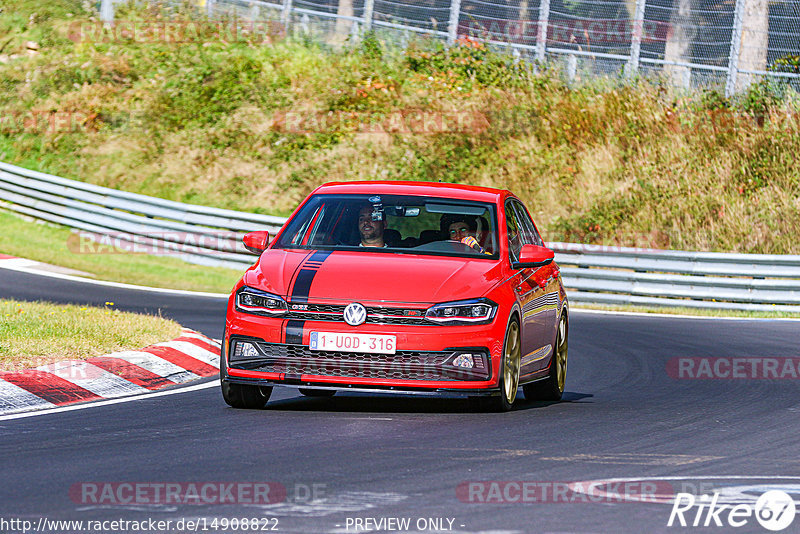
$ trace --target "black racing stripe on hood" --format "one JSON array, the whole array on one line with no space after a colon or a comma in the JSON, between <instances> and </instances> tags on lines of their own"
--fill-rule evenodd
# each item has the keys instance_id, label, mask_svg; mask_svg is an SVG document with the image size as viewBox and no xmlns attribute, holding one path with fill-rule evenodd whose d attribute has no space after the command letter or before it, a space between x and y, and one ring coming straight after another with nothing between
<instances>
[{"instance_id":1,"label":"black racing stripe on hood","mask_svg":"<svg viewBox=\"0 0 800 534\"><path fill-rule=\"evenodd\" d=\"M290 296L291 302L298 303L307 303L311 286L314 278L319 268L332 251L316 251L303 262L295 280Z\"/></svg>"}]
</instances>

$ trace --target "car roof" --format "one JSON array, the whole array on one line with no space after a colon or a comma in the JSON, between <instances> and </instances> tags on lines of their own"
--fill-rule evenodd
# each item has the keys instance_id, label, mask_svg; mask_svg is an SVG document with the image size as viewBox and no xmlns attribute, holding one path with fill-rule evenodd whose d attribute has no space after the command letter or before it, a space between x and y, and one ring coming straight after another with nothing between
<instances>
[{"instance_id":1,"label":"car roof","mask_svg":"<svg viewBox=\"0 0 800 534\"><path fill-rule=\"evenodd\" d=\"M316 194L370 194L415 195L488 202L495 203L506 196L513 195L507 190L461 184L415 181L360 181L356 182L332 182L321 185L312 192Z\"/></svg>"}]
</instances>

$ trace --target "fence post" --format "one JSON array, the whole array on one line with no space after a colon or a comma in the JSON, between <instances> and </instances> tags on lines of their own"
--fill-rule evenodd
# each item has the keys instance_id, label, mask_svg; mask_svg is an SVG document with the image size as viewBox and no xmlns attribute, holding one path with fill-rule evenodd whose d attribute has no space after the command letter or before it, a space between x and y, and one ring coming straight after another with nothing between
<instances>
[{"instance_id":1,"label":"fence post","mask_svg":"<svg viewBox=\"0 0 800 534\"><path fill-rule=\"evenodd\" d=\"M457 38L458 27L460 12L461 0L451 0L449 17L447 45L453 45Z\"/></svg>"},{"instance_id":2,"label":"fence post","mask_svg":"<svg viewBox=\"0 0 800 534\"><path fill-rule=\"evenodd\" d=\"M214 15L214 8L216 1L217 0L205 0L206 14L206 15L209 19L213 19Z\"/></svg>"},{"instance_id":3,"label":"fence post","mask_svg":"<svg viewBox=\"0 0 800 534\"><path fill-rule=\"evenodd\" d=\"M251 21L255 21L259 19L260 9L259 5L254 2L251 1L249 11L249 16Z\"/></svg>"},{"instance_id":4,"label":"fence post","mask_svg":"<svg viewBox=\"0 0 800 534\"><path fill-rule=\"evenodd\" d=\"M630 59L626 67L626 73L629 77L634 75L638 72L640 60L641 44L642 36L644 29L644 17L646 4L646 0L637 0L636 5L631 38L631 46Z\"/></svg>"},{"instance_id":5,"label":"fence post","mask_svg":"<svg viewBox=\"0 0 800 534\"><path fill-rule=\"evenodd\" d=\"M573 54L570 54L567 59L567 75L569 83L573 83L575 81L577 74L577 56Z\"/></svg>"},{"instance_id":6,"label":"fence post","mask_svg":"<svg viewBox=\"0 0 800 534\"><path fill-rule=\"evenodd\" d=\"M538 21L537 36L536 59L539 63L543 63L545 59L547 33L549 21L550 0L540 0L539 16Z\"/></svg>"},{"instance_id":7,"label":"fence post","mask_svg":"<svg viewBox=\"0 0 800 534\"><path fill-rule=\"evenodd\" d=\"M283 6L281 18L281 21L288 36L291 15L292 5L292 0L283 0Z\"/></svg>"},{"instance_id":8,"label":"fence post","mask_svg":"<svg viewBox=\"0 0 800 534\"><path fill-rule=\"evenodd\" d=\"M736 0L734 16L734 26L731 41L727 79L725 92L726 98L730 98L735 93L738 71L738 65L741 42L743 21L744 0Z\"/></svg>"},{"instance_id":9,"label":"fence post","mask_svg":"<svg viewBox=\"0 0 800 534\"><path fill-rule=\"evenodd\" d=\"M371 31L373 17L374 5L374 0L365 0L364 9L364 31L367 32Z\"/></svg>"},{"instance_id":10,"label":"fence post","mask_svg":"<svg viewBox=\"0 0 800 534\"><path fill-rule=\"evenodd\" d=\"M100 10L100 19L104 22L113 22L114 18L114 9L113 0L102 0Z\"/></svg>"}]
</instances>

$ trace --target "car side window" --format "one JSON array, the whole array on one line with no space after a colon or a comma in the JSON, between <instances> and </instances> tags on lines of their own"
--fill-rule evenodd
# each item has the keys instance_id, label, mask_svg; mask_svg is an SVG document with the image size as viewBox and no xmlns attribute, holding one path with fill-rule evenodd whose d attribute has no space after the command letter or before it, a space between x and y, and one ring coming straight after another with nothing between
<instances>
[{"instance_id":1,"label":"car side window","mask_svg":"<svg viewBox=\"0 0 800 534\"><path fill-rule=\"evenodd\" d=\"M534 224L526 210L522 204L516 201L509 203L513 206L517 214L518 223L521 231L523 243L532 245L543 246L543 242Z\"/></svg>"},{"instance_id":2,"label":"car side window","mask_svg":"<svg viewBox=\"0 0 800 534\"><path fill-rule=\"evenodd\" d=\"M519 260L519 255L523 244L523 239L516 212L510 202L506 204L505 210L507 229L507 235L510 261L515 262Z\"/></svg>"}]
</instances>

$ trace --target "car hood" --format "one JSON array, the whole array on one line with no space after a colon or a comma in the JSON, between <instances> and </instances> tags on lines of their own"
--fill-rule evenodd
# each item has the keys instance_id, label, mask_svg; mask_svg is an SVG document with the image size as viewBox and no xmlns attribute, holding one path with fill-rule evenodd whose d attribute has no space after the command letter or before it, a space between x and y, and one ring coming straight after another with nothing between
<instances>
[{"instance_id":1,"label":"car hood","mask_svg":"<svg viewBox=\"0 0 800 534\"><path fill-rule=\"evenodd\" d=\"M433 303L480 297L496 284L500 275L500 262L483 259L351 251L317 252L290 250L267 250L262 255L257 265L246 273L244 279L244 284L296 300L307 298L312 301L335 300L374 301L405 303Z\"/></svg>"}]
</instances>

